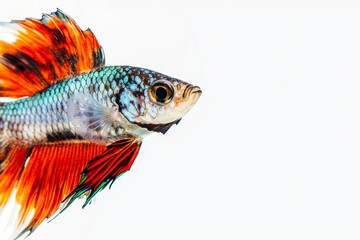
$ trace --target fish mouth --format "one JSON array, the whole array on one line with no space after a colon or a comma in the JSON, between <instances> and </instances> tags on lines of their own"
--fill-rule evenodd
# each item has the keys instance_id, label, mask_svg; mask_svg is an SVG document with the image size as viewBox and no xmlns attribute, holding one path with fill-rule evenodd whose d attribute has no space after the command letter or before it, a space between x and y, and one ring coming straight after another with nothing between
<instances>
[{"instance_id":1,"label":"fish mouth","mask_svg":"<svg viewBox=\"0 0 360 240\"><path fill-rule=\"evenodd\" d=\"M195 93L202 94L202 90L199 88L201 87L195 86L194 87L192 90L192 93Z\"/></svg>"},{"instance_id":2,"label":"fish mouth","mask_svg":"<svg viewBox=\"0 0 360 240\"><path fill-rule=\"evenodd\" d=\"M189 84L185 89L183 93L183 98L185 99L189 97L191 93L192 95L192 93L195 94L199 94L199 96L202 92L200 88L200 87Z\"/></svg>"}]
</instances>

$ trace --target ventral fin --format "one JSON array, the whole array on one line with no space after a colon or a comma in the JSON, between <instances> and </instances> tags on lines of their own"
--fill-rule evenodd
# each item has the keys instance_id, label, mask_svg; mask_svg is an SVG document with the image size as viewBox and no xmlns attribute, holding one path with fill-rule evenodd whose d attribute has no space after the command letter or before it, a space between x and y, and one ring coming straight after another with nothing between
<instances>
[{"instance_id":1,"label":"ventral fin","mask_svg":"<svg viewBox=\"0 0 360 240\"><path fill-rule=\"evenodd\" d=\"M77 187L69 195L66 199L68 206L76 199L84 194L87 194L87 198L83 206L84 208L98 192L103 189L109 184L111 184L121 175L130 169L139 151L141 144L141 140L130 138L126 138L109 145L103 153L91 160L83 171L81 180Z\"/></svg>"},{"instance_id":2,"label":"ventral fin","mask_svg":"<svg viewBox=\"0 0 360 240\"><path fill-rule=\"evenodd\" d=\"M21 207L19 224L23 224L26 219L28 222L28 217L32 216L29 223L19 236L25 233L31 233L44 219L48 218L56 212L61 206L62 201L75 189L81 179L81 172L90 160L103 152L107 146L90 143L58 143L56 144L34 146L30 154L29 159L18 183L16 198Z\"/></svg>"},{"instance_id":3,"label":"ventral fin","mask_svg":"<svg viewBox=\"0 0 360 240\"><path fill-rule=\"evenodd\" d=\"M9 23L0 23L0 97L17 97L30 96L39 91L43 90L54 82L98 68L104 65L105 61L102 49L93 33L89 30L83 31L79 28L75 21L60 10L50 14L44 14L40 20L36 19L28 19L21 21L13 21Z\"/></svg>"}]
</instances>

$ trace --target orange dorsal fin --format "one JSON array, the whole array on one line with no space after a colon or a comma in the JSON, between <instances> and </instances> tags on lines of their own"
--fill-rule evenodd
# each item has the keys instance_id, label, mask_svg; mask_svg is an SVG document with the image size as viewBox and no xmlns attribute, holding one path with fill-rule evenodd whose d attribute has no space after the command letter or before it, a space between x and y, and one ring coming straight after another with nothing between
<instances>
[{"instance_id":1,"label":"orange dorsal fin","mask_svg":"<svg viewBox=\"0 0 360 240\"><path fill-rule=\"evenodd\" d=\"M23 224L31 214L33 214L29 223L21 233L30 233L45 219L51 216L61 207L61 203L68 194L70 194L80 182L82 171L90 160L100 154L106 149L105 145L86 143L57 143L57 144L34 146L30 154L29 159L18 183L16 197L17 202L21 205L19 224Z\"/></svg>"},{"instance_id":2,"label":"orange dorsal fin","mask_svg":"<svg viewBox=\"0 0 360 240\"><path fill-rule=\"evenodd\" d=\"M105 61L102 49L93 33L89 30L83 31L77 25L74 20L58 9L57 11L49 15L44 14L42 19L27 19L23 21L13 21L9 23L0 23L0 97L17 97L30 96L44 89L53 83L103 66Z\"/></svg>"},{"instance_id":3,"label":"orange dorsal fin","mask_svg":"<svg viewBox=\"0 0 360 240\"><path fill-rule=\"evenodd\" d=\"M131 138L127 138L116 142L108 146L104 152L90 161L82 173L82 177L80 183L70 195L66 199L68 206L76 199L86 193L87 194L87 198L83 207L85 207L98 192L103 189L109 184L111 184L121 175L130 169L139 151L141 144L140 140Z\"/></svg>"}]
</instances>

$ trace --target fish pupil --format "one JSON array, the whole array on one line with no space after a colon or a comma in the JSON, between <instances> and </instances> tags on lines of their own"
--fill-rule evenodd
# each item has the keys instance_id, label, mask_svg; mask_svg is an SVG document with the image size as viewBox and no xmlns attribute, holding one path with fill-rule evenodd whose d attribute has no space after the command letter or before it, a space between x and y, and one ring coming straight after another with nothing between
<instances>
[{"instance_id":1,"label":"fish pupil","mask_svg":"<svg viewBox=\"0 0 360 240\"><path fill-rule=\"evenodd\" d=\"M171 85L168 84L163 81L159 81L157 82L151 86L150 91L150 96L151 100L160 105L163 105L169 103L172 99L174 95L174 91Z\"/></svg>"},{"instance_id":2,"label":"fish pupil","mask_svg":"<svg viewBox=\"0 0 360 240\"><path fill-rule=\"evenodd\" d=\"M168 94L167 90L163 87L158 87L156 90L156 96L159 101L164 101L167 97Z\"/></svg>"}]
</instances>

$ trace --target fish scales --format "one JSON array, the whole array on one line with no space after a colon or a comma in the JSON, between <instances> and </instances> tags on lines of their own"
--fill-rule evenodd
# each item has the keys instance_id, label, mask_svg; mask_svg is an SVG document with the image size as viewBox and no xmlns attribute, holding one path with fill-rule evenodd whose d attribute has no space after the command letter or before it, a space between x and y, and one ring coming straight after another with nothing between
<instances>
[{"instance_id":1,"label":"fish scales","mask_svg":"<svg viewBox=\"0 0 360 240\"><path fill-rule=\"evenodd\" d=\"M138 98L142 97L143 84L138 81L147 74L150 81L155 81L154 77L161 78L161 74L156 73L143 69L131 69L128 67L104 67L84 74L64 80L33 96L19 100L15 102L6 103L0 107L0 114L2 121L0 128L1 132L12 141L20 141L25 144L31 144L42 143L65 140L87 140L80 136L76 132L74 126L69 119L67 106L73 95L80 93L85 95L89 95L105 107L118 107L116 100L116 96L122 89L129 89L127 93L132 92ZM113 136L119 135L118 129L121 124L112 126L108 133ZM124 94L123 101L128 101L129 95ZM142 112L144 107L140 107Z\"/></svg>"},{"instance_id":2,"label":"fish scales","mask_svg":"<svg viewBox=\"0 0 360 240\"><path fill-rule=\"evenodd\" d=\"M61 82L32 97L27 98L14 102L4 104L0 109L0 114L4 122L1 131L10 139L14 141L22 141L25 143L34 144L38 142L44 142L48 140L48 136L61 135L61 133L66 132L76 135L74 128L68 117L67 104L73 95L77 93L90 94L98 100L102 102L111 100L116 92L116 90L110 91L103 91L100 97L97 92L106 76L100 77L92 72L80 76L71 78ZM113 69L100 69L95 72L117 71ZM18 131L21 134L19 139Z\"/></svg>"}]
</instances>

